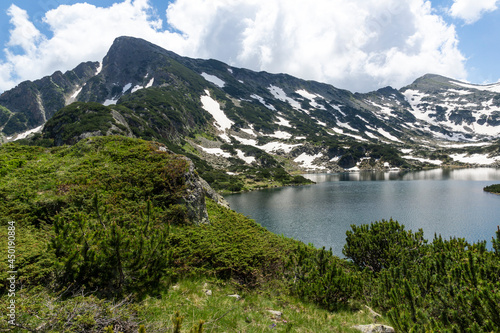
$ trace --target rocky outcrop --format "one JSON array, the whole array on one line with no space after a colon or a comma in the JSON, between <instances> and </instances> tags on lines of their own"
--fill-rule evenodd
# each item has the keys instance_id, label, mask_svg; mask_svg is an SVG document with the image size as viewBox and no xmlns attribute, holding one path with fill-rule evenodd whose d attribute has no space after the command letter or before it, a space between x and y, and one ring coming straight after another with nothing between
<instances>
[{"instance_id":1,"label":"rocky outcrop","mask_svg":"<svg viewBox=\"0 0 500 333\"><path fill-rule=\"evenodd\" d=\"M207 224L209 222L205 199L209 198L218 204L229 209L229 205L223 197L211 188L207 182L199 176L195 169L193 162L189 158L182 156L181 158L186 160L188 164L188 169L184 175L185 183L185 193L182 204L184 204L187 210L187 216L190 222L196 224ZM164 145L158 143L158 151L173 153L167 149Z\"/></svg>"},{"instance_id":2,"label":"rocky outcrop","mask_svg":"<svg viewBox=\"0 0 500 333\"><path fill-rule=\"evenodd\" d=\"M392 327L380 324L372 324L368 325L357 325L352 327L353 329L357 329L363 333L393 333L396 331Z\"/></svg>"}]
</instances>

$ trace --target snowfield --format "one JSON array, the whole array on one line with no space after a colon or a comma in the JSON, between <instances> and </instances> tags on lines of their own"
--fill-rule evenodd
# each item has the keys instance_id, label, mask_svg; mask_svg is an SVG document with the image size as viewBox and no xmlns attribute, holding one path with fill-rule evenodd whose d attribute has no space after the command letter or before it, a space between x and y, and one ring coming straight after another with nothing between
<instances>
[{"instance_id":1,"label":"snowfield","mask_svg":"<svg viewBox=\"0 0 500 333\"><path fill-rule=\"evenodd\" d=\"M219 148L207 148L200 146L199 147L205 152L214 155L221 156L227 158L231 157L231 154L228 153Z\"/></svg>"},{"instance_id":2,"label":"snowfield","mask_svg":"<svg viewBox=\"0 0 500 333\"><path fill-rule=\"evenodd\" d=\"M454 160L459 162L484 165L489 165L499 160L500 160L500 156L499 156L492 158L482 154L475 154L471 155L463 154L453 154L449 156Z\"/></svg>"},{"instance_id":3,"label":"snowfield","mask_svg":"<svg viewBox=\"0 0 500 333\"><path fill-rule=\"evenodd\" d=\"M315 155L308 155L307 153L303 153L293 160L295 161L294 162L301 164L303 168L305 168L309 170L315 170L322 169L322 168L312 163L317 158L323 157L323 153L319 153Z\"/></svg>"},{"instance_id":4,"label":"snowfield","mask_svg":"<svg viewBox=\"0 0 500 333\"><path fill-rule=\"evenodd\" d=\"M242 150L238 149L236 149L237 155L237 157L241 159L247 163L248 164L250 164L256 161L256 158L252 156L246 156Z\"/></svg>"},{"instance_id":5,"label":"snowfield","mask_svg":"<svg viewBox=\"0 0 500 333\"><path fill-rule=\"evenodd\" d=\"M302 110L301 107L300 103L289 97L286 94L281 88L272 85L268 87L268 89L275 98L281 101L289 103L294 109L298 110Z\"/></svg>"},{"instance_id":6,"label":"snowfield","mask_svg":"<svg viewBox=\"0 0 500 333\"><path fill-rule=\"evenodd\" d=\"M215 120L214 124L220 131L224 132L232 126L235 123L229 119L221 109L220 105L217 101L210 97L210 92L207 90L205 90L206 95L201 96L201 100L203 109L209 112Z\"/></svg>"},{"instance_id":7,"label":"snowfield","mask_svg":"<svg viewBox=\"0 0 500 333\"><path fill-rule=\"evenodd\" d=\"M225 82L216 76L208 74L204 72L201 75L204 79L212 83L217 86L217 87L222 88L225 86Z\"/></svg>"}]
</instances>

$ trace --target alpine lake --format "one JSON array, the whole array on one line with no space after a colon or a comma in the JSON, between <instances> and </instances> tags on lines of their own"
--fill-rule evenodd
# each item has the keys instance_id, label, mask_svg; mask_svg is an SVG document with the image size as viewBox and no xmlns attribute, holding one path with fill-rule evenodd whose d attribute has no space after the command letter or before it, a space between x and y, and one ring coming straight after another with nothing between
<instances>
[{"instance_id":1,"label":"alpine lake","mask_svg":"<svg viewBox=\"0 0 500 333\"><path fill-rule=\"evenodd\" d=\"M232 209L253 219L271 232L312 244L316 247L331 248L334 255L342 257L342 249L345 243L346 231L351 229L351 224L360 225L392 218L405 226L405 230L416 231L423 228L425 238L431 242L435 234L447 239L451 237L464 238L470 242L488 240L488 248L491 248L491 240L500 224L500 196L483 191L484 186L500 183L500 168L470 168L468 169L437 169L422 171L357 172L328 174L306 174L305 177L314 181L313 185L267 189L225 196Z\"/></svg>"}]
</instances>

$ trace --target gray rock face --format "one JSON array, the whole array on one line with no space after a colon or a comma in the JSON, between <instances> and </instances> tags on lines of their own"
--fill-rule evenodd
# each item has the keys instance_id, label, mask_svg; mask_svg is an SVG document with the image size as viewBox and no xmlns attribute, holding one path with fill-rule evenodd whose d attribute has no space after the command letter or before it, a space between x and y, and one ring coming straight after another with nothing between
<instances>
[{"instance_id":1,"label":"gray rock face","mask_svg":"<svg viewBox=\"0 0 500 333\"><path fill-rule=\"evenodd\" d=\"M205 198L207 197L224 207L229 208L229 205L225 199L211 188L206 181L199 176L195 170L194 165L190 159L186 157L181 157L188 162L188 169L184 176L186 186L182 204L186 205L189 222L190 221L195 224L208 224L209 222ZM159 144L158 149L163 152L171 152L163 145Z\"/></svg>"},{"instance_id":2,"label":"gray rock face","mask_svg":"<svg viewBox=\"0 0 500 333\"><path fill-rule=\"evenodd\" d=\"M0 105L9 111L11 115L2 130L7 135L23 132L29 129L42 125L56 113L60 109L65 106L72 95L76 94L81 87L91 78L95 75L99 64L96 62L87 62L81 64L74 69L65 73L58 71L51 75L35 81L27 81L23 82L14 88L0 95Z\"/></svg>"},{"instance_id":3,"label":"gray rock face","mask_svg":"<svg viewBox=\"0 0 500 333\"><path fill-rule=\"evenodd\" d=\"M205 199L207 197L213 200L220 205L225 207L229 207L229 205L225 199L211 188L206 181L201 178L196 172L193 163L187 158L185 159L189 161L189 171L185 174L186 188L186 195L184 198L184 203L187 207L189 220L194 222L196 224L204 224L209 223Z\"/></svg>"}]
</instances>

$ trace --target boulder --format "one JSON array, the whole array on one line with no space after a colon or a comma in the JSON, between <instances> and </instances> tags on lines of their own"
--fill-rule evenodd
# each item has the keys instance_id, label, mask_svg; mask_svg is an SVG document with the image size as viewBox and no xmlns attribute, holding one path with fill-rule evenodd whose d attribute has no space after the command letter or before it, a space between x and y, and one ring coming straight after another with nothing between
<instances>
[{"instance_id":1,"label":"boulder","mask_svg":"<svg viewBox=\"0 0 500 333\"><path fill-rule=\"evenodd\" d=\"M372 324L368 325L358 325L351 327L358 330L364 333L393 333L396 331L392 327L380 324Z\"/></svg>"},{"instance_id":2,"label":"boulder","mask_svg":"<svg viewBox=\"0 0 500 333\"><path fill-rule=\"evenodd\" d=\"M223 206L229 209L229 205L225 199L210 187L208 183L198 175L192 162L189 158L185 157L189 164L188 170L185 175L186 193L184 197L184 204L186 205L188 218L196 224L205 224L209 223L205 200L206 197L210 198L218 204Z\"/></svg>"},{"instance_id":3,"label":"boulder","mask_svg":"<svg viewBox=\"0 0 500 333\"><path fill-rule=\"evenodd\" d=\"M185 192L181 203L185 205L187 210L187 216L191 223L198 224L208 224L209 222L205 199L207 197L211 199L220 205L229 208L229 205L223 197L210 187L210 185L203 179L199 176L192 161L187 157L178 155L183 159L185 159L188 165L188 169L184 175L185 185ZM168 149L161 143L155 143L157 151L173 154L173 152Z\"/></svg>"}]
</instances>

